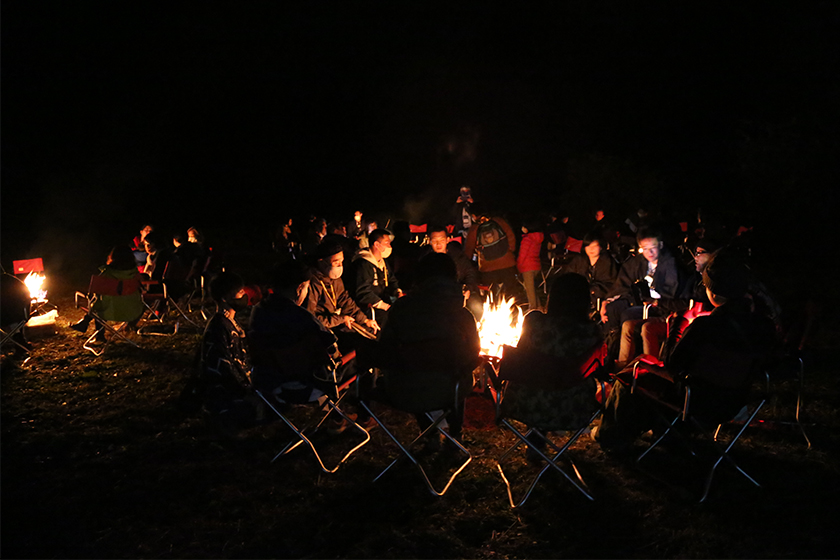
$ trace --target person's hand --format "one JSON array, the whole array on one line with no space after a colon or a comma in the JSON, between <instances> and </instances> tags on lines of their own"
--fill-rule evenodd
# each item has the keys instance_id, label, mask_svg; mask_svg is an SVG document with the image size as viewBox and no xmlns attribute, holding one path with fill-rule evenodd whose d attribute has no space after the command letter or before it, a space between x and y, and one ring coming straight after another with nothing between
<instances>
[{"instance_id":1,"label":"person's hand","mask_svg":"<svg viewBox=\"0 0 840 560\"><path fill-rule=\"evenodd\" d=\"M368 328L374 332L380 331L380 327L376 321L371 319L367 319L364 323Z\"/></svg>"},{"instance_id":2,"label":"person's hand","mask_svg":"<svg viewBox=\"0 0 840 560\"><path fill-rule=\"evenodd\" d=\"M390 304L389 304L384 301L381 300L372 306L375 308L387 311L390 307Z\"/></svg>"},{"instance_id":3,"label":"person's hand","mask_svg":"<svg viewBox=\"0 0 840 560\"><path fill-rule=\"evenodd\" d=\"M347 329L351 329L352 327L351 326L355 321L352 317L348 316L343 316L342 318L344 322L344 324Z\"/></svg>"},{"instance_id":4,"label":"person's hand","mask_svg":"<svg viewBox=\"0 0 840 560\"><path fill-rule=\"evenodd\" d=\"M601 321L606 324L608 321L607 311L607 307L611 300L604 300L601 305L600 312Z\"/></svg>"}]
</instances>

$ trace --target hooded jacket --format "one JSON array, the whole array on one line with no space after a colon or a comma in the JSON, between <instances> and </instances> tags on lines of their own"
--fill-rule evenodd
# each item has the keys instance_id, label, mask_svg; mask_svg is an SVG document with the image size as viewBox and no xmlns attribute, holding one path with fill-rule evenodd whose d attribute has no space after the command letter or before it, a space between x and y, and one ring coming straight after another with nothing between
<instances>
[{"instance_id":1,"label":"hooded jacket","mask_svg":"<svg viewBox=\"0 0 840 560\"><path fill-rule=\"evenodd\" d=\"M369 305L373 306L381 301L385 301L390 304L389 298L395 294L399 287L396 277L385 259L377 261L369 249L360 249L353 258L356 279L355 300L359 305L365 307Z\"/></svg>"}]
</instances>

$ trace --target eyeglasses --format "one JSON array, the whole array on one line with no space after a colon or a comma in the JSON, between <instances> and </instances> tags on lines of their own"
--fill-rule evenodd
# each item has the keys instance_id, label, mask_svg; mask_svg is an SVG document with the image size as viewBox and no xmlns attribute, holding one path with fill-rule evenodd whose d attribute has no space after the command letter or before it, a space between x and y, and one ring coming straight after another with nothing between
<instances>
[{"instance_id":1,"label":"eyeglasses","mask_svg":"<svg viewBox=\"0 0 840 560\"><path fill-rule=\"evenodd\" d=\"M639 252L642 253L648 253L659 248L657 244L653 246L645 247L640 246L639 248Z\"/></svg>"}]
</instances>

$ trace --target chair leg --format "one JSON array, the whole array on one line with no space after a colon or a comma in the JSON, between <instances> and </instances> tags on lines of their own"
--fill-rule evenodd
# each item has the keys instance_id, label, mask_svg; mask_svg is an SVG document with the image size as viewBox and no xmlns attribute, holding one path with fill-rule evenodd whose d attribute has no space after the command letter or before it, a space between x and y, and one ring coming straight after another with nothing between
<instances>
[{"instance_id":1,"label":"chair leg","mask_svg":"<svg viewBox=\"0 0 840 560\"><path fill-rule=\"evenodd\" d=\"M435 496L443 496L448 490L455 479L466 467L473 460L470 452L459 442L439 426L447 415L447 411L435 418L427 414L432 423L406 446L401 443L364 401L360 401L363 407L382 429L385 434L397 445L402 452L418 469L428 490ZM449 441L458 448L461 453L466 455L466 459L450 476L442 490L437 490L429 478L423 466L410 451L411 446L424 437L435 431L439 432ZM387 467L374 478L373 482L377 481L401 459L403 455L398 455Z\"/></svg>"},{"instance_id":2,"label":"chair leg","mask_svg":"<svg viewBox=\"0 0 840 560\"><path fill-rule=\"evenodd\" d=\"M286 415L280 412L278 408L259 391L254 390L255 394L295 433L298 439L290 441L271 461L272 464L279 458L289 453L303 443L307 445L315 457L321 470L328 474L336 472L345 461L354 453L370 441L370 434L361 426L350 418L337 406L343 395L335 402L329 399L325 402L330 409L314 428L319 428L331 413L335 412L364 435L364 439L348 451L333 468L327 467L317 449L306 433L307 428L300 429L291 422Z\"/></svg>"},{"instance_id":3,"label":"chair leg","mask_svg":"<svg viewBox=\"0 0 840 560\"><path fill-rule=\"evenodd\" d=\"M808 436L800 419L800 413L802 405L802 395L804 384L804 364L802 358L798 358L799 366L797 373L798 378L797 399L795 418L797 424L807 444L807 448L811 449L811 442Z\"/></svg>"},{"instance_id":4,"label":"chair leg","mask_svg":"<svg viewBox=\"0 0 840 560\"><path fill-rule=\"evenodd\" d=\"M524 435L511 424L506 418L501 421L519 440L497 460L497 467L506 486L508 497L512 508L520 507L525 503L544 474L551 468L557 471L590 501L594 501L594 497L590 493L586 484L572 458L565 454L570 447L577 441L591 423L595 421L603 412L599 409L590 417L588 421L571 436L566 441L562 447L557 446L541 433L532 428ZM534 451L547 463L534 478L523 496L518 502L514 499L510 483L500 463L522 444L530 444L528 437L533 433L539 434L555 452L552 457L547 456L542 450L534 448ZM566 459L576 475L573 479L559 464L560 459Z\"/></svg>"},{"instance_id":5,"label":"chair leg","mask_svg":"<svg viewBox=\"0 0 840 560\"><path fill-rule=\"evenodd\" d=\"M729 443L725 449L719 445L717 439L721 426L719 425L712 438L712 442L718 452L719 456L711 468L706 480L704 487L704 491L700 499L701 504L707 499L711 486L712 480L718 466L724 459L739 472L757 487L762 487L759 483L742 469L733 458L729 455L729 451L732 449L746 429L754 419L766 401L762 400L756 407L749 418L739 430L735 437ZM702 430L702 426L694 418L693 420L695 425Z\"/></svg>"}]
</instances>

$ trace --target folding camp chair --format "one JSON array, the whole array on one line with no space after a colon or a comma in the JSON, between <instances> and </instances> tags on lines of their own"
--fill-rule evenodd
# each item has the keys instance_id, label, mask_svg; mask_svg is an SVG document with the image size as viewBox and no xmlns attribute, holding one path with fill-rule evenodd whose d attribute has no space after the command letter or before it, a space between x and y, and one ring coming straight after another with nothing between
<instances>
[{"instance_id":1,"label":"folding camp chair","mask_svg":"<svg viewBox=\"0 0 840 560\"><path fill-rule=\"evenodd\" d=\"M369 340L360 350L365 349L364 362L381 367L401 369L406 375L400 377L402 381L391 378L385 383L370 390L363 389L361 376L356 383L358 397L362 406L402 452L373 481L378 480L405 456L416 466L428 490L435 496L443 496L456 478L472 460L470 452L441 426L448 415L463 406L463 398L471 388L462 388L454 373L447 371L460 361L450 341L424 341L418 344L422 349L408 344L395 348L389 348ZM429 478L426 469L412 449L420 442L430 437L442 437L461 455L465 457L464 461L456 466L442 488L438 490ZM383 421L381 416L374 413L372 405L374 401L393 410L407 413L424 414L431 423L408 444L402 443ZM442 372L430 375L429 371Z\"/></svg>"},{"instance_id":2,"label":"folding camp chair","mask_svg":"<svg viewBox=\"0 0 840 560\"><path fill-rule=\"evenodd\" d=\"M511 431L516 438L516 442L497 459L497 467L506 486L511 508L521 507L530 496L542 476L552 468L561 474L579 491L590 500L594 500L579 471L567 451L603 412L603 406L597 402L595 389L592 385L591 399L575 400L580 410L566 410L569 415L552 413L552 420L547 420L545 411L524 407L515 407L513 411L505 404L505 394L513 387L545 392L545 396L558 395L571 390L579 390L578 398L586 395L586 387L591 385L590 378L600 385L601 395L605 395L605 383L596 378L603 366L607 353L605 344L599 344L582 356L572 359L563 359L536 351L505 346L497 377L493 378L495 389L496 419L498 423ZM529 446L546 464L533 478L526 492L518 501L514 499L511 484L501 464L523 444ZM549 436L549 432L572 432L564 441L554 442ZM547 453L533 444L535 437L545 442L553 450ZM574 472L574 478L561 466L561 461L566 461ZM529 428L524 433L512 421L525 424Z\"/></svg>"},{"instance_id":3,"label":"folding camp chair","mask_svg":"<svg viewBox=\"0 0 840 560\"><path fill-rule=\"evenodd\" d=\"M192 319L178 302L183 297L188 296L189 290L186 280L189 270L176 258L172 258L167 263L163 273L161 281L152 280L144 282L148 288L155 286L162 286L162 292L152 292L148 290L144 295L144 303L147 309L143 317L147 323L137 332L144 335L169 336L178 332L182 319L200 330L204 326ZM175 314L174 330L170 333L157 332L149 330L150 323L165 324L166 312L174 310Z\"/></svg>"},{"instance_id":4,"label":"folding camp chair","mask_svg":"<svg viewBox=\"0 0 840 560\"><path fill-rule=\"evenodd\" d=\"M681 388L682 394L681 405L672 402L653 391L648 390L638 383L639 376L645 367L645 361L637 361L633 370L632 392L641 395L657 405L658 416L665 430L637 459L638 463L664 440L670 434L676 434L687 446L691 455L697 457L696 445L692 445L690 436L696 436L709 442L716 458L705 480L703 493L699 501L703 502L707 499L716 469L724 460L757 487L761 487L759 483L739 466L732 456L730 452L766 402L766 393L754 404L747 408L748 418L725 448L719 442L719 437L724 424L733 420L740 410L733 410L729 413L722 411L697 410L697 406L692 406L692 391L703 387L705 380L688 375L683 382ZM719 350L716 356L709 358L720 363L728 363L730 368L742 373L741 378L732 380L732 392L744 394L744 401L753 381L753 375L761 365L761 360L751 353ZM714 433L708 428L716 425ZM673 414L672 420L667 419Z\"/></svg>"},{"instance_id":5,"label":"folding camp chair","mask_svg":"<svg viewBox=\"0 0 840 560\"><path fill-rule=\"evenodd\" d=\"M321 470L325 473L334 473L354 453L370 441L370 434L353 419L341 409L340 405L347 393L348 387L356 380L355 376L340 384L336 377L337 368L355 357L355 351L342 357L341 361L328 371L328 378L322 383L316 383L317 387L291 382L283 385L272 393L253 387L254 392L295 434L282 450L275 455L271 463L286 455L302 444L306 444L314 455ZM334 412L353 428L363 434L363 440L347 451L334 467L328 468L311 438L324 424ZM302 427L295 424L286 410L289 406L313 404L320 403L326 411L319 421L310 423Z\"/></svg>"},{"instance_id":6,"label":"folding camp chair","mask_svg":"<svg viewBox=\"0 0 840 560\"><path fill-rule=\"evenodd\" d=\"M29 306L25 306L23 310L24 314L24 319L16 323L8 325L6 329L0 328L0 347L8 343L11 343L26 353L27 357L25 361L28 361L30 353L30 349L13 337L18 333L23 330L27 323L29 318L29 314L30 310Z\"/></svg>"},{"instance_id":7,"label":"folding camp chair","mask_svg":"<svg viewBox=\"0 0 840 560\"><path fill-rule=\"evenodd\" d=\"M189 279L190 287L190 292L185 302L184 307L188 313L192 313L194 305L197 305L197 310L205 322L209 321L215 312L216 305L209 297L208 289L210 276L215 260L212 254L203 259L203 264L197 272Z\"/></svg>"},{"instance_id":8,"label":"folding camp chair","mask_svg":"<svg viewBox=\"0 0 840 560\"><path fill-rule=\"evenodd\" d=\"M771 383L792 380L796 382L796 402L794 420L805 440L808 448L812 447L811 442L801 421L801 411L803 407L802 393L804 388L805 368L805 347L813 329L817 309L814 301L809 301L806 305L804 311L804 322L796 328L791 328L786 332L781 345L770 361L766 370L768 384L766 389L769 397ZM778 423L789 424L786 420Z\"/></svg>"},{"instance_id":9,"label":"folding camp chair","mask_svg":"<svg viewBox=\"0 0 840 560\"><path fill-rule=\"evenodd\" d=\"M103 296L114 298L140 298L140 281L136 279L121 280L101 275L93 275L86 294L77 291L75 295L75 307L82 310L95 321L96 326L103 328L113 336L106 340L105 344L98 349L92 345L97 335L97 331L85 341L83 347L97 356L101 355L112 341L119 338L138 348L141 346L124 336L126 329L129 324L139 319L140 315L123 311L119 305L111 306L111 311L107 317L103 316L97 309L97 303L101 301ZM110 325L109 321L119 323L117 327Z\"/></svg>"},{"instance_id":10,"label":"folding camp chair","mask_svg":"<svg viewBox=\"0 0 840 560\"><path fill-rule=\"evenodd\" d=\"M24 320L10 326L6 329L0 328L0 347L8 342L9 342L28 353L29 353L29 349L12 337L25 327L27 321Z\"/></svg>"}]
</instances>

